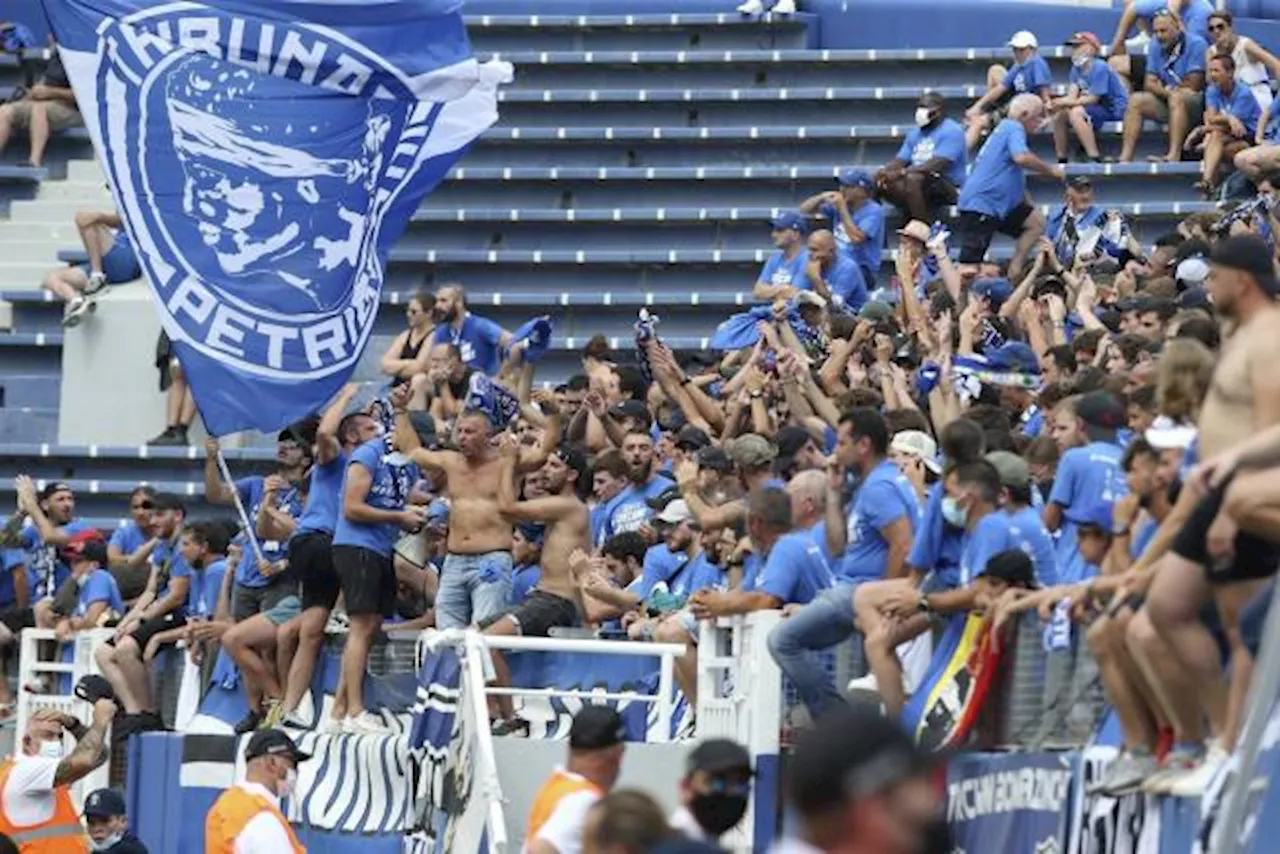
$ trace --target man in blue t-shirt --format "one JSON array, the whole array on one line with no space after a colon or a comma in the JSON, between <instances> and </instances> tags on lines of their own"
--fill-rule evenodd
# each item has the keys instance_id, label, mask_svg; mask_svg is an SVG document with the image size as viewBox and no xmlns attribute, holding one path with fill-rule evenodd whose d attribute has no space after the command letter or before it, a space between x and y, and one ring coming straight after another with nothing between
<instances>
[{"instance_id":1,"label":"man in blue t-shirt","mask_svg":"<svg viewBox=\"0 0 1280 854\"><path fill-rule=\"evenodd\" d=\"M1147 47L1146 68L1143 91L1134 93L1130 99L1125 114L1120 162L1132 161L1145 119L1169 123L1169 146L1163 161L1172 163L1181 162L1185 142L1189 131L1200 123L1204 108L1205 58L1208 48L1206 41L1197 35L1186 33L1176 17L1166 8L1155 14L1152 20L1154 38Z\"/></svg>"},{"instance_id":2,"label":"man in blue t-shirt","mask_svg":"<svg viewBox=\"0 0 1280 854\"><path fill-rule=\"evenodd\" d=\"M1049 107L1054 119L1053 129L1055 152L1059 163L1067 163L1069 130L1074 133L1089 160L1100 163L1101 159L1096 136L1098 128L1105 122L1122 121L1128 102L1128 93L1123 80L1101 57L1102 45L1095 33L1085 31L1074 34L1064 43L1072 48L1072 66L1067 94L1052 100Z\"/></svg>"},{"instance_id":3,"label":"man in blue t-shirt","mask_svg":"<svg viewBox=\"0 0 1280 854\"><path fill-rule=\"evenodd\" d=\"M183 557L180 546L186 518L185 506L177 495L159 492L153 499L153 528L158 542L150 556L150 575L145 589L119 624L114 637L95 651L95 657L103 674L113 686L124 713L113 734L113 738L123 739L132 733L164 728L152 690L150 675L144 653L153 637L185 625L191 570Z\"/></svg>"},{"instance_id":4,"label":"man in blue t-shirt","mask_svg":"<svg viewBox=\"0 0 1280 854\"><path fill-rule=\"evenodd\" d=\"M1189 135L1187 144L1191 145L1203 137L1204 147L1200 182L1198 186L1207 197L1216 198L1220 178L1219 170L1224 160L1231 165L1237 153L1254 144L1262 109L1251 88L1236 80L1236 63L1230 54L1214 55L1208 64L1208 75L1210 82L1205 99L1204 124Z\"/></svg>"},{"instance_id":5,"label":"man in blue t-shirt","mask_svg":"<svg viewBox=\"0 0 1280 854\"><path fill-rule=\"evenodd\" d=\"M936 219L940 208L954 204L959 188L964 184L967 162L967 148L964 129L959 123L947 116L945 101L939 93L926 90L917 101L914 118L915 126L906 136L894 159L881 168L875 177L878 194L882 199L904 211L908 218L928 223Z\"/></svg>"},{"instance_id":6,"label":"man in blue t-shirt","mask_svg":"<svg viewBox=\"0 0 1280 854\"><path fill-rule=\"evenodd\" d=\"M808 197L800 206L801 212L807 214L817 213L829 220L840 253L853 260L861 270L867 289L873 289L879 274L885 244L885 212L883 206L874 200L875 178L871 171L861 168L848 168L841 171L836 179L838 189Z\"/></svg>"},{"instance_id":7,"label":"man in blue t-shirt","mask_svg":"<svg viewBox=\"0 0 1280 854\"><path fill-rule=\"evenodd\" d=\"M1044 216L1030 203L1023 169L1029 169L1060 181L1065 180L1065 172L1059 167L1047 164L1028 149L1027 134L1039 126L1045 114L1045 104L1038 96L1028 94L1014 96L1009 107L1009 116L998 124L981 148L958 200L959 262L965 265L981 264L992 239L998 231L1016 239L1015 250L1007 271L1011 281L1019 281L1028 254L1044 231Z\"/></svg>"},{"instance_id":8,"label":"man in blue t-shirt","mask_svg":"<svg viewBox=\"0 0 1280 854\"><path fill-rule=\"evenodd\" d=\"M503 354L511 344L512 335L495 322L472 313L467 308L462 286L452 285L438 290L432 314L437 325L434 340L436 344L445 343L454 345L459 351L462 361L468 366L491 376L497 374L502 362Z\"/></svg>"},{"instance_id":9,"label":"man in blue t-shirt","mask_svg":"<svg viewBox=\"0 0 1280 854\"><path fill-rule=\"evenodd\" d=\"M72 576L77 581L78 589L76 605L70 614L62 618L55 627L56 637L65 642L70 640L75 632L101 628L120 618L126 608L115 580L107 568L108 559L105 542L97 531L84 531L64 549L64 555L70 564Z\"/></svg>"},{"instance_id":10,"label":"man in blue t-shirt","mask_svg":"<svg viewBox=\"0 0 1280 854\"><path fill-rule=\"evenodd\" d=\"M1210 42L1209 19L1217 7L1213 0L1127 0L1107 54L1118 72L1127 77L1133 72L1141 73L1142 56L1135 60L1125 53L1126 41L1136 24L1145 32L1153 26L1155 16L1162 12L1179 15L1185 31L1205 41Z\"/></svg>"},{"instance_id":11,"label":"man in blue t-shirt","mask_svg":"<svg viewBox=\"0 0 1280 854\"><path fill-rule=\"evenodd\" d=\"M830 230L818 229L808 237L808 261L806 265L804 285L838 308L854 314L858 313L868 300L868 292L862 270L852 259L838 251L834 235Z\"/></svg>"},{"instance_id":12,"label":"man in blue t-shirt","mask_svg":"<svg viewBox=\"0 0 1280 854\"><path fill-rule=\"evenodd\" d=\"M860 584L876 579L901 577L906 571L906 560L920 511L913 487L893 462L888 459L889 429L882 415L874 409L859 406L842 416L837 432L836 458L842 485L846 474L852 474L860 481L846 515L843 491L828 484L824 510L828 552L840 555L835 571L835 584L771 632L768 641L771 655L797 687L797 693L815 719L842 698L818 661L815 653L845 641L855 631L855 592Z\"/></svg>"},{"instance_id":13,"label":"man in blue t-shirt","mask_svg":"<svg viewBox=\"0 0 1280 854\"><path fill-rule=\"evenodd\" d=\"M807 219L801 212L789 211L778 214L771 222L771 234L775 249L766 261L752 290L753 299L770 303L778 299L790 299L797 291L806 287L804 283L804 271L808 260L804 244L809 224Z\"/></svg>"},{"instance_id":14,"label":"man in blue t-shirt","mask_svg":"<svg viewBox=\"0 0 1280 854\"><path fill-rule=\"evenodd\" d=\"M1007 70L999 64L989 67L987 75L987 91L965 112L967 122L966 141L968 149L976 147L984 134L1005 118L1014 98L1023 94L1033 95L1047 104L1051 94L1052 76L1048 64L1038 52L1038 40L1032 32L1024 30L1014 34L1007 43L1013 53L1014 65Z\"/></svg>"},{"instance_id":15,"label":"man in blue t-shirt","mask_svg":"<svg viewBox=\"0 0 1280 854\"><path fill-rule=\"evenodd\" d=\"M621 450L628 471L629 485L612 500L605 528L606 538L622 532L638 530L648 522L655 512L649 502L675 486L672 480L663 473L654 471L655 459L653 438L647 430L640 428L629 431L624 438Z\"/></svg>"}]
</instances>

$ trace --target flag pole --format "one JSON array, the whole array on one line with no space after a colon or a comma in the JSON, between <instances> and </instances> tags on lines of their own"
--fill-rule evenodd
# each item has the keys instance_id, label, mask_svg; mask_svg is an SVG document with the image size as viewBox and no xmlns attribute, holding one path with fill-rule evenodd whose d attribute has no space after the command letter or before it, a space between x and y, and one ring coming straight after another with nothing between
<instances>
[{"instance_id":1,"label":"flag pole","mask_svg":"<svg viewBox=\"0 0 1280 854\"><path fill-rule=\"evenodd\" d=\"M257 562L261 563L265 560L252 523L245 509L220 447L215 456L219 470L233 497L234 504Z\"/></svg>"}]
</instances>

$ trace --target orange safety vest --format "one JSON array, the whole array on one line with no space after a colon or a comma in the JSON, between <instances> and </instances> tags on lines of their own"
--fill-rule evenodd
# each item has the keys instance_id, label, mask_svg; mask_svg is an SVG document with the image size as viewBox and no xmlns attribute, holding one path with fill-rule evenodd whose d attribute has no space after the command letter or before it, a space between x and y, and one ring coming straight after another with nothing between
<instances>
[{"instance_id":1,"label":"orange safety vest","mask_svg":"<svg viewBox=\"0 0 1280 854\"><path fill-rule=\"evenodd\" d=\"M90 847L87 835L72 801L69 785L62 785L53 790L55 805L53 815L45 821L32 825L19 826L12 822L0 803L0 832L9 837L17 846L20 854L88 854ZM0 800L3 795L10 774L15 765L15 760L0 762Z\"/></svg>"},{"instance_id":2,"label":"orange safety vest","mask_svg":"<svg viewBox=\"0 0 1280 854\"><path fill-rule=\"evenodd\" d=\"M249 791L240 786L234 786L220 795L208 814L205 827L205 854L234 854L236 839L254 817L265 811L273 814L281 823L289 836L294 854L306 854L306 850L298 840L288 821L275 803L260 794Z\"/></svg>"},{"instance_id":3,"label":"orange safety vest","mask_svg":"<svg viewBox=\"0 0 1280 854\"><path fill-rule=\"evenodd\" d=\"M557 768L536 794L531 808L525 837L526 841L532 841L553 814L560 803L564 798L582 791L592 791L598 796L603 796L604 792L593 783L580 775Z\"/></svg>"}]
</instances>

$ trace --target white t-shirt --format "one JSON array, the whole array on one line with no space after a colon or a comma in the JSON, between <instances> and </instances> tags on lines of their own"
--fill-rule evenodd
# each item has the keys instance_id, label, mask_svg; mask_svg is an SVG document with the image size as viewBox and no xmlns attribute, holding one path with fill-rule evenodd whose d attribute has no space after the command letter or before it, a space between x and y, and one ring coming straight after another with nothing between
<instances>
[{"instance_id":1,"label":"white t-shirt","mask_svg":"<svg viewBox=\"0 0 1280 854\"><path fill-rule=\"evenodd\" d=\"M286 828L273 812L261 811L249 822L236 838L234 848L235 854L282 854L293 850L293 844ZM264 797L278 807L279 801L275 794L261 784L245 781L236 785L247 792Z\"/></svg>"},{"instance_id":2,"label":"white t-shirt","mask_svg":"<svg viewBox=\"0 0 1280 854\"><path fill-rule=\"evenodd\" d=\"M555 847L559 854L581 854L586 815L599 798L598 793L590 788L570 794L560 799L554 811L536 834L534 838L546 841ZM527 840L524 847L525 852L532 840Z\"/></svg>"},{"instance_id":3,"label":"white t-shirt","mask_svg":"<svg viewBox=\"0 0 1280 854\"><path fill-rule=\"evenodd\" d=\"M2 806L4 814L13 825L23 827L49 821L53 817L56 806L54 779L61 760L24 754L15 757L15 763L7 779L2 796L3 800Z\"/></svg>"}]
</instances>

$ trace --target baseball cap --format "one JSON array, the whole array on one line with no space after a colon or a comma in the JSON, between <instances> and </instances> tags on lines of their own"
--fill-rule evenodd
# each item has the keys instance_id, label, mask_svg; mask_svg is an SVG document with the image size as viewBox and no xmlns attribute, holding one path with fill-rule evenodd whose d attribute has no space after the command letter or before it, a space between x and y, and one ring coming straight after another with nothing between
<instances>
[{"instance_id":1,"label":"baseball cap","mask_svg":"<svg viewBox=\"0 0 1280 854\"><path fill-rule=\"evenodd\" d=\"M877 300L871 300L864 304L858 315L859 319L866 319L875 321L891 319L894 315L894 310L893 306L885 302Z\"/></svg>"},{"instance_id":2,"label":"baseball cap","mask_svg":"<svg viewBox=\"0 0 1280 854\"><path fill-rule=\"evenodd\" d=\"M1013 286L1007 278L985 278L975 280L970 287L971 293L989 300L993 307L998 307L1010 297L1014 290Z\"/></svg>"},{"instance_id":3,"label":"baseball cap","mask_svg":"<svg viewBox=\"0 0 1280 854\"><path fill-rule=\"evenodd\" d=\"M691 425L686 425L680 429L675 440L675 447L684 450L698 450L711 445L711 440L707 433L698 427Z\"/></svg>"},{"instance_id":4,"label":"baseball cap","mask_svg":"<svg viewBox=\"0 0 1280 854\"><path fill-rule=\"evenodd\" d=\"M709 738L698 743L689 753L686 758L686 776L698 771L702 771L713 775L726 772L744 770L751 774L752 768L750 755L744 746L733 740L721 738Z\"/></svg>"},{"instance_id":5,"label":"baseball cap","mask_svg":"<svg viewBox=\"0 0 1280 854\"><path fill-rule=\"evenodd\" d=\"M106 788L92 791L86 798L84 803L83 814L86 818L109 818L126 815L127 810L123 796L115 790Z\"/></svg>"},{"instance_id":6,"label":"baseball cap","mask_svg":"<svg viewBox=\"0 0 1280 854\"><path fill-rule=\"evenodd\" d=\"M44 486L40 491L38 495L38 501L44 501L50 498L54 495L60 492L70 492L74 494L74 490L67 483L60 481L51 481Z\"/></svg>"},{"instance_id":7,"label":"baseball cap","mask_svg":"<svg viewBox=\"0 0 1280 854\"><path fill-rule=\"evenodd\" d=\"M442 498L435 498L427 506L427 511L426 522L429 525L440 526L447 526L450 514L450 505L448 499Z\"/></svg>"},{"instance_id":8,"label":"baseball cap","mask_svg":"<svg viewBox=\"0 0 1280 854\"><path fill-rule=\"evenodd\" d=\"M1016 32L1009 40L1008 47L1023 49L1024 48L1038 48L1038 40L1032 32L1025 30Z\"/></svg>"},{"instance_id":9,"label":"baseball cap","mask_svg":"<svg viewBox=\"0 0 1280 854\"><path fill-rule=\"evenodd\" d=\"M874 188L874 176L869 170L855 167L842 170L835 179L840 186L857 187L867 190Z\"/></svg>"},{"instance_id":10,"label":"baseball cap","mask_svg":"<svg viewBox=\"0 0 1280 854\"><path fill-rule=\"evenodd\" d=\"M1098 36L1092 32L1088 31L1081 31L1073 34L1064 41L1064 45L1073 46L1087 44L1099 50L1103 47ZM1030 36L1034 41L1034 35ZM1027 35L1032 35L1028 32Z\"/></svg>"},{"instance_id":11,"label":"baseball cap","mask_svg":"<svg viewBox=\"0 0 1280 854\"><path fill-rule=\"evenodd\" d=\"M1032 374L1037 374L1041 373L1038 359L1033 349L1026 342L1012 341L1000 346L987 355L988 360L992 367L998 370L1009 370Z\"/></svg>"},{"instance_id":12,"label":"baseball cap","mask_svg":"<svg viewBox=\"0 0 1280 854\"><path fill-rule=\"evenodd\" d=\"M1030 557L1020 549L1015 548L1002 551L992 556L978 576L1006 582L1014 586L1032 589L1037 587L1034 571L1034 565Z\"/></svg>"},{"instance_id":13,"label":"baseball cap","mask_svg":"<svg viewBox=\"0 0 1280 854\"><path fill-rule=\"evenodd\" d=\"M1208 264L1203 257L1196 256L1185 259L1178 264L1175 271L1175 278L1179 285L1185 287L1191 285L1200 285L1207 279L1210 269Z\"/></svg>"},{"instance_id":14,"label":"baseball cap","mask_svg":"<svg viewBox=\"0 0 1280 854\"><path fill-rule=\"evenodd\" d=\"M1157 450L1166 450L1171 449L1184 450L1192 444L1197 434L1197 429L1195 425L1176 421L1166 416L1158 416L1144 433L1144 437L1149 444Z\"/></svg>"},{"instance_id":15,"label":"baseball cap","mask_svg":"<svg viewBox=\"0 0 1280 854\"><path fill-rule=\"evenodd\" d=\"M80 560L92 561L104 567L109 563L106 542L99 531L94 529L80 532L71 539L62 549L63 556L67 561Z\"/></svg>"},{"instance_id":16,"label":"baseball cap","mask_svg":"<svg viewBox=\"0 0 1280 854\"><path fill-rule=\"evenodd\" d=\"M1272 252L1261 238L1253 235L1237 235L1221 241L1213 249L1211 260L1215 266L1242 271L1251 274L1262 289L1272 296L1280 295L1280 284L1277 280Z\"/></svg>"},{"instance_id":17,"label":"baseball cap","mask_svg":"<svg viewBox=\"0 0 1280 854\"><path fill-rule=\"evenodd\" d=\"M179 496L173 493L160 492L153 496L152 501L154 510L163 511L186 511L185 504Z\"/></svg>"},{"instance_id":18,"label":"baseball cap","mask_svg":"<svg viewBox=\"0 0 1280 854\"><path fill-rule=\"evenodd\" d=\"M734 438L725 443L725 450L731 460L741 467L748 468L755 468L767 465L773 462L777 456L777 450L765 437L752 433L747 433Z\"/></svg>"},{"instance_id":19,"label":"baseball cap","mask_svg":"<svg viewBox=\"0 0 1280 854\"><path fill-rule=\"evenodd\" d=\"M902 228L897 231L899 235L913 239L923 243L927 243L930 236L930 226L921 220L911 220Z\"/></svg>"},{"instance_id":20,"label":"baseball cap","mask_svg":"<svg viewBox=\"0 0 1280 854\"><path fill-rule=\"evenodd\" d=\"M941 466L937 459L937 442L925 432L917 430L904 430L894 434L890 444L890 450L913 456L921 460L925 467L935 474L941 474Z\"/></svg>"},{"instance_id":21,"label":"baseball cap","mask_svg":"<svg viewBox=\"0 0 1280 854\"><path fill-rule=\"evenodd\" d=\"M1006 487L1015 489L1027 487L1031 481L1031 476L1029 466L1026 460L1011 451L994 451L986 454L985 459L997 470L1001 484Z\"/></svg>"},{"instance_id":22,"label":"baseball cap","mask_svg":"<svg viewBox=\"0 0 1280 854\"><path fill-rule=\"evenodd\" d=\"M778 230L784 230L788 229L795 230L803 234L808 232L808 219L802 214L795 211L787 211L774 216L770 223L773 229Z\"/></svg>"},{"instance_id":23,"label":"baseball cap","mask_svg":"<svg viewBox=\"0 0 1280 854\"><path fill-rule=\"evenodd\" d=\"M640 419L647 423L650 419L650 414L648 408L642 401L634 400L623 400L613 406L611 414L616 418L623 418L628 417Z\"/></svg>"},{"instance_id":24,"label":"baseball cap","mask_svg":"<svg viewBox=\"0 0 1280 854\"><path fill-rule=\"evenodd\" d=\"M1077 190L1092 190L1093 186L1090 175L1080 174L1076 174L1068 177L1066 183L1069 188Z\"/></svg>"},{"instance_id":25,"label":"baseball cap","mask_svg":"<svg viewBox=\"0 0 1280 854\"><path fill-rule=\"evenodd\" d=\"M569 741L571 749L580 750L597 750L612 747L626 741L626 729L621 718L612 707L599 705L584 706L574 717L570 729Z\"/></svg>"},{"instance_id":26,"label":"baseball cap","mask_svg":"<svg viewBox=\"0 0 1280 854\"><path fill-rule=\"evenodd\" d=\"M523 523L515 526L515 530L519 531L524 539L529 543L535 545L541 545L544 539L546 529L545 525L537 523Z\"/></svg>"},{"instance_id":27,"label":"baseball cap","mask_svg":"<svg viewBox=\"0 0 1280 854\"><path fill-rule=\"evenodd\" d=\"M1114 438L1115 432L1124 425L1127 414L1125 408L1113 394L1105 391L1096 391L1087 393L1080 397L1076 404L1076 416L1086 424L1086 432L1092 440L1106 440Z\"/></svg>"},{"instance_id":28,"label":"baseball cap","mask_svg":"<svg viewBox=\"0 0 1280 854\"><path fill-rule=\"evenodd\" d=\"M727 472L732 470L733 462L725 451L721 447L709 446L699 450L697 454L697 465L718 472Z\"/></svg>"},{"instance_id":29,"label":"baseball cap","mask_svg":"<svg viewBox=\"0 0 1280 854\"><path fill-rule=\"evenodd\" d=\"M793 457L797 453L808 443L813 439L807 428L797 425L787 425L778 430L775 436L778 457L785 458Z\"/></svg>"},{"instance_id":30,"label":"baseball cap","mask_svg":"<svg viewBox=\"0 0 1280 854\"><path fill-rule=\"evenodd\" d=\"M803 308L808 306L812 306L822 308L827 305L827 300L813 291L803 290L795 294L794 299L798 308Z\"/></svg>"},{"instance_id":31,"label":"baseball cap","mask_svg":"<svg viewBox=\"0 0 1280 854\"><path fill-rule=\"evenodd\" d=\"M1109 535L1112 531L1114 518L1112 504L1102 501L1094 501L1085 506L1079 519L1076 520L1078 527L1090 527L1099 529Z\"/></svg>"},{"instance_id":32,"label":"baseball cap","mask_svg":"<svg viewBox=\"0 0 1280 854\"><path fill-rule=\"evenodd\" d=\"M1205 289L1200 286L1192 286L1187 288L1175 298L1175 305L1180 309L1191 309L1198 308L1212 310L1212 304Z\"/></svg>"},{"instance_id":33,"label":"baseball cap","mask_svg":"<svg viewBox=\"0 0 1280 854\"><path fill-rule=\"evenodd\" d=\"M671 503L676 500L681 498L681 491L677 485L671 485L655 496L645 501L646 505L651 509L655 511L662 511Z\"/></svg>"},{"instance_id":34,"label":"baseball cap","mask_svg":"<svg viewBox=\"0 0 1280 854\"><path fill-rule=\"evenodd\" d=\"M802 816L815 814L838 806L849 799L873 795L901 781L931 773L937 760L918 746L896 722L883 716L876 708L837 704L800 738L792 755L789 776L789 789L793 802Z\"/></svg>"},{"instance_id":35,"label":"baseball cap","mask_svg":"<svg viewBox=\"0 0 1280 854\"><path fill-rule=\"evenodd\" d=\"M658 515L657 520L664 523L675 525L692 520L694 517L686 501L681 498L677 498L666 505Z\"/></svg>"},{"instance_id":36,"label":"baseball cap","mask_svg":"<svg viewBox=\"0 0 1280 854\"><path fill-rule=\"evenodd\" d=\"M282 730L273 728L258 730L251 736L245 750L245 761L265 756L288 756L296 762L302 762L310 759L311 755L300 750L292 739Z\"/></svg>"}]
</instances>

